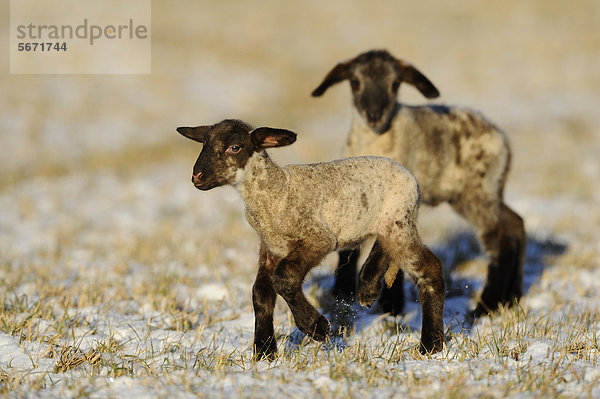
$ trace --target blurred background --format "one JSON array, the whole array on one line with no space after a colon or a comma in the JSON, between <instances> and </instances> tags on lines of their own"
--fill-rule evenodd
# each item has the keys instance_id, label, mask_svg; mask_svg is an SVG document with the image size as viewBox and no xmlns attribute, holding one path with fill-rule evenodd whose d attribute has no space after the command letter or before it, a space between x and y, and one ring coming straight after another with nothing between
<instances>
[{"instance_id":1,"label":"blurred background","mask_svg":"<svg viewBox=\"0 0 600 399\"><path fill-rule=\"evenodd\" d=\"M137 178L151 170L171 169L180 181L173 186L197 196L188 180L199 147L175 133L176 126L210 124L231 117L247 120L250 124L289 128L299 134L297 145L271 152L280 163L330 160L340 157L352 116L349 85L340 84L318 99L309 95L334 64L371 48L383 48L417 66L442 91L438 102L476 108L507 132L515 154L507 188L508 201L528 218L528 227L543 228L545 214L536 198L578 200L585 206L575 206L573 201L558 209L571 216L578 214L588 223L599 217L586 215L586 206L598 205L600 173L600 4L597 0L553 0L486 2L473 0L441 1L293 1L260 0L249 3L215 1L153 0L152 5L152 73L148 75L9 75L7 57L0 66L0 189L6 194L27 181L46 182L75 174L99 173ZM8 49L9 1L1 2L0 13L5 21L0 30L4 47ZM402 86L399 99L412 104L426 102L412 87ZM206 195L217 197L228 194L221 190Z\"/></svg>"},{"instance_id":2,"label":"blurred background","mask_svg":"<svg viewBox=\"0 0 600 399\"><path fill-rule=\"evenodd\" d=\"M152 73L147 75L10 75L8 55L0 59L0 337L10 350L0 361L0 393L24 381L10 367L26 367L34 385L21 393L48 388L52 397L80 395L117 396L139 376L147 386L163 389L167 397L196 383L195 392L229 396L257 396L256 392L311 392L305 396L358 396L372 387L397 387L435 397L466 392L505 394L592 392L597 373L600 234L600 1L596 0L417 0L315 0L293 1L152 0ZM241 118L252 124L287 128L299 133L296 144L269 152L279 163L327 161L341 156L353 115L349 84L339 84L317 99L309 95L336 63L373 48L383 48L418 67L442 92L436 102L476 108L506 132L514 150L506 191L507 203L524 217L528 236L523 307L530 319L507 311L501 330L485 326L459 342L438 370L433 361L411 362L415 373L397 364L396 346L409 348L397 335L399 325L369 316L359 320L361 332L348 357L331 356L301 357L267 368L243 365L250 358L254 324L250 291L256 270L258 239L243 217L243 205L231 187L199 192L190 182L192 167L201 147L176 133L177 126L211 124L226 118ZM486 277L486 266L465 224L445 206L422 210L419 225L422 235L448 268L462 262L446 303L446 326L473 306L468 302ZM103 355L99 369L82 366L67 376L58 365L75 345L83 352L97 348ZM307 279L305 290L312 301L333 284L334 257ZM407 323L413 346L418 338L419 321L415 291L407 291ZM9 0L0 0L0 46L9 54ZM275 312L277 334L294 331L293 317L282 300ZM426 102L414 88L402 86L399 99L412 105ZM297 389L298 384L330 385L338 378L339 391ZM105 384L119 393L103 394ZM115 386L112 377L128 376ZM372 352L374 362L363 360Z\"/></svg>"}]
</instances>

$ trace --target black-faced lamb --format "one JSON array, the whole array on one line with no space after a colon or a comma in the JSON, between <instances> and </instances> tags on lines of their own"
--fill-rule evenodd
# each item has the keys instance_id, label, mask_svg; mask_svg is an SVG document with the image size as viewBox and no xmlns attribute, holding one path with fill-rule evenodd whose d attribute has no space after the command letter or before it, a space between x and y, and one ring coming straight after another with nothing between
<instances>
[{"instance_id":1,"label":"black-faced lamb","mask_svg":"<svg viewBox=\"0 0 600 399\"><path fill-rule=\"evenodd\" d=\"M308 302L302 291L302 283L307 273L332 251L353 248L370 237L375 237L375 244L358 277L358 300L361 305L368 306L375 302L383 281L390 286L400 268L415 280L418 287L423 315L420 348L422 352L437 352L443 348L443 311L445 287L441 263L421 241L415 225L420 195L417 183L411 173L394 161L379 157L358 157L316 164L277 166L264 149L289 145L295 141L296 134L287 130L264 127L254 128L241 120L225 120L214 125L193 127L181 127L176 130L188 138L204 144L193 169L192 181L199 190L207 190L224 185L231 185L239 192L245 204L246 219L260 236L259 268L252 292L255 321L254 349L256 358L273 359L277 352L273 323L274 304L278 293L287 302L299 330L321 342L331 334L329 321Z\"/></svg>"},{"instance_id":2,"label":"black-faced lamb","mask_svg":"<svg viewBox=\"0 0 600 399\"><path fill-rule=\"evenodd\" d=\"M496 310L500 304L511 305L521 297L525 241L523 219L504 203L503 190L509 168L511 154L507 138L504 133L477 112L452 106L436 105L409 106L395 101L401 82L413 85L427 98L439 97L439 91L421 72L407 62L397 59L385 50L373 50L336 65L313 92L311 96L321 96L331 85L348 80L352 91L355 112L345 151L346 156L372 155L388 157L397 161L413 173L420 185L423 203L434 206L445 201L473 226L480 242L489 259L487 281L477 305L472 314L475 318ZM341 251L334 294L343 299L352 299L356 283L356 261L359 250ZM391 290L384 289L381 300L385 311L398 314L403 308L402 278L398 277Z\"/></svg>"}]
</instances>

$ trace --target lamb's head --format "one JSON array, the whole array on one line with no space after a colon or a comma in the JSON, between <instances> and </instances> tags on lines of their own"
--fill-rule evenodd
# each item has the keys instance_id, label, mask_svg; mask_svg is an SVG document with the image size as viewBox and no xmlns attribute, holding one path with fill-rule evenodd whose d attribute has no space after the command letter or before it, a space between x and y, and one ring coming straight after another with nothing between
<instances>
[{"instance_id":1,"label":"lamb's head","mask_svg":"<svg viewBox=\"0 0 600 399\"><path fill-rule=\"evenodd\" d=\"M240 120L228 119L213 125L190 127L179 127L176 131L186 137L203 144L201 152L197 159L193 169L192 181L199 190L209 190L215 187L230 184L235 184L239 176L238 172L243 171L251 157L267 148L284 146L293 143L296 138L296 134L288 130L265 127L261 127L254 129L248 124Z\"/></svg>"},{"instance_id":2,"label":"lamb's head","mask_svg":"<svg viewBox=\"0 0 600 399\"><path fill-rule=\"evenodd\" d=\"M386 132L395 113L397 93L401 83L405 82L414 86L427 98L434 98L439 96L438 90L423 74L410 64L394 57L388 52L384 50L372 50L361 54L350 60L338 63L326 76L323 81L311 94L315 97L320 96L331 86L345 80L349 80L355 106L364 120L375 132L382 133Z\"/></svg>"}]
</instances>

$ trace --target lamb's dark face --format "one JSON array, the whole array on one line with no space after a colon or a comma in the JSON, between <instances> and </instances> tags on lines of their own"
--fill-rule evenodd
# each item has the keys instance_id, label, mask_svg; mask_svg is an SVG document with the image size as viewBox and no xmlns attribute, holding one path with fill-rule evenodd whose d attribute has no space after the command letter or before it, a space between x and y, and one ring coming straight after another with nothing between
<instances>
[{"instance_id":1,"label":"lamb's dark face","mask_svg":"<svg viewBox=\"0 0 600 399\"><path fill-rule=\"evenodd\" d=\"M242 121L229 119L210 126L184 127L176 128L179 133L195 141L203 143L202 149L193 168L192 181L196 188L205 191L216 187L235 183L239 172L243 170L253 154L266 148L287 145L293 143L296 137L295 133L282 129L277 129L262 127L253 130L251 126Z\"/></svg>"},{"instance_id":2,"label":"lamb's dark face","mask_svg":"<svg viewBox=\"0 0 600 399\"><path fill-rule=\"evenodd\" d=\"M415 86L426 98L434 98L439 96L439 92L431 82L413 66L395 58L385 50L373 50L362 54L351 60L337 64L328 74L320 85L313 91L312 96L320 96L332 85L345 80L349 80L352 92L354 105L363 119L372 130L380 134L388 130L396 110L396 98L401 83L405 82Z\"/></svg>"},{"instance_id":3,"label":"lamb's dark face","mask_svg":"<svg viewBox=\"0 0 600 399\"><path fill-rule=\"evenodd\" d=\"M400 71L396 68L392 59L385 59L379 56L374 56L359 62L355 62L351 70L350 84L352 92L354 105L364 120L375 132L383 133L389 129L390 122L394 115L396 104L396 99L399 87L402 80Z\"/></svg>"},{"instance_id":4,"label":"lamb's dark face","mask_svg":"<svg viewBox=\"0 0 600 399\"><path fill-rule=\"evenodd\" d=\"M196 188L206 191L216 187L234 183L237 172L243 169L255 150L250 138L251 127L243 122L235 120L227 120L211 126L202 126L191 128L177 128L178 132L189 138L204 143L201 152L197 159L193 169L192 181Z\"/></svg>"}]
</instances>

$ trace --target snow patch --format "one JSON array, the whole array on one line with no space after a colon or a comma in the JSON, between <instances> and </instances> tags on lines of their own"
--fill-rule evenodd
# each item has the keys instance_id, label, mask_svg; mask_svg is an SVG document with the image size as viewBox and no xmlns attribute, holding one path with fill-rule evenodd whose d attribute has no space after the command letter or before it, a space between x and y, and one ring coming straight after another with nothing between
<instances>
[{"instance_id":1,"label":"snow patch","mask_svg":"<svg viewBox=\"0 0 600 399\"><path fill-rule=\"evenodd\" d=\"M223 284L213 283L209 284L206 284L196 290L196 294L199 298L211 301L220 301L225 299L228 295L228 289Z\"/></svg>"}]
</instances>

